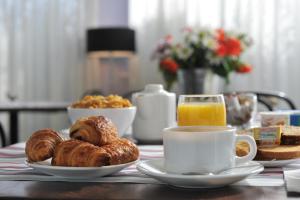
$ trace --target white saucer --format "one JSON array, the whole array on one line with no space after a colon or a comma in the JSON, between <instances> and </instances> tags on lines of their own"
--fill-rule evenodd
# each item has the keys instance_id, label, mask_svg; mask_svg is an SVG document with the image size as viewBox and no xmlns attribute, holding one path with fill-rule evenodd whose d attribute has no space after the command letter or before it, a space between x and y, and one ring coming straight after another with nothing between
<instances>
[{"instance_id":1,"label":"white saucer","mask_svg":"<svg viewBox=\"0 0 300 200\"><path fill-rule=\"evenodd\" d=\"M243 179L250 175L254 175L259 173L263 171L264 167L260 164L254 161L249 162L231 169L227 170L216 175L187 175L175 174L167 173L164 167L164 159L159 159L155 160L142 161L137 164L137 169L141 172L147 175L160 181L168 184L173 186L187 188L211 188L220 187L234 183Z\"/></svg>"},{"instance_id":2,"label":"white saucer","mask_svg":"<svg viewBox=\"0 0 300 200\"><path fill-rule=\"evenodd\" d=\"M56 166L52 166L51 163L51 159L48 159L48 160L40 162L31 163L27 162L26 163L29 167L33 168L40 172L51 175L75 179L88 179L96 177L100 177L112 174L117 172L135 163L136 161L118 165L105 166L99 167L74 167Z\"/></svg>"},{"instance_id":3,"label":"white saucer","mask_svg":"<svg viewBox=\"0 0 300 200\"><path fill-rule=\"evenodd\" d=\"M300 159L299 158L295 159L281 160L262 161L256 161L266 167L282 167L289 164L299 161L300 161Z\"/></svg>"}]
</instances>

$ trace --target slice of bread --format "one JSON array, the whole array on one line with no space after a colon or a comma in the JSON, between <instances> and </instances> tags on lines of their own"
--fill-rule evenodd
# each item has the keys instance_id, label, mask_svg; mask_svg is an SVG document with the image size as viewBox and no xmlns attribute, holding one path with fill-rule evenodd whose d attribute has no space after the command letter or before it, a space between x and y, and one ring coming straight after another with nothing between
<instances>
[{"instance_id":1,"label":"slice of bread","mask_svg":"<svg viewBox=\"0 0 300 200\"><path fill-rule=\"evenodd\" d=\"M279 145L281 146L271 147L260 147L258 148L256 156L254 160L286 160L291 159L300 158L300 145Z\"/></svg>"},{"instance_id":2,"label":"slice of bread","mask_svg":"<svg viewBox=\"0 0 300 200\"><path fill-rule=\"evenodd\" d=\"M284 126L282 127L281 144L286 145L300 145L300 127L292 126Z\"/></svg>"},{"instance_id":3,"label":"slice of bread","mask_svg":"<svg viewBox=\"0 0 300 200\"><path fill-rule=\"evenodd\" d=\"M240 157L245 156L249 153L250 149L250 148L247 142L241 141L242 142L238 142L236 146L236 155Z\"/></svg>"}]
</instances>

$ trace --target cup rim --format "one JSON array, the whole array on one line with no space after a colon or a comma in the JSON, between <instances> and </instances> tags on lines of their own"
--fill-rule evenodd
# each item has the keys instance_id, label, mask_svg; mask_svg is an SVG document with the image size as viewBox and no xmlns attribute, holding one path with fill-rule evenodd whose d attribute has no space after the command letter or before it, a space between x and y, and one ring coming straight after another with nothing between
<instances>
[{"instance_id":1,"label":"cup rim","mask_svg":"<svg viewBox=\"0 0 300 200\"><path fill-rule=\"evenodd\" d=\"M225 93L222 95L227 96L233 95L240 96L246 96L257 97L257 94L250 92L227 92L229 93Z\"/></svg>"},{"instance_id":2,"label":"cup rim","mask_svg":"<svg viewBox=\"0 0 300 200\"><path fill-rule=\"evenodd\" d=\"M186 133L194 133L192 134L199 133L219 133L220 131L225 132L232 132L236 131L236 128L227 126L172 126L174 127L170 127L163 129L163 132L168 132L181 133L185 132ZM187 130L191 130L192 129L196 131L189 131ZM202 129L203 131L200 130Z\"/></svg>"}]
</instances>

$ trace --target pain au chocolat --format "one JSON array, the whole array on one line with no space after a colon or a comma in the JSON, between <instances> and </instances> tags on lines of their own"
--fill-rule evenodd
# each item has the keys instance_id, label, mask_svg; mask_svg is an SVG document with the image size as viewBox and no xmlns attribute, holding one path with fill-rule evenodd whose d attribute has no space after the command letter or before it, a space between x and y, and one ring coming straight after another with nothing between
<instances>
[{"instance_id":1,"label":"pain au chocolat","mask_svg":"<svg viewBox=\"0 0 300 200\"><path fill-rule=\"evenodd\" d=\"M76 139L88 142L97 146L101 146L112 143L114 141L118 139L118 135L116 126L107 118L103 116L90 116L92 117L82 118L78 120L71 126L70 131L70 138L75 139Z\"/></svg>"},{"instance_id":2,"label":"pain au chocolat","mask_svg":"<svg viewBox=\"0 0 300 200\"><path fill-rule=\"evenodd\" d=\"M128 139L118 137L117 129L113 123L108 119L102 116L90 116L92 117L83 118L76 121L72 126L70 130L70 135L71 139L63 141L61 137L54 131L50 129L45 129L35 132L26 143L26 153L28 160L32 162L45 160L52 157L51 164L57 166L86 167L98 167L110 165L114 165L126 163L137 160L139 156L139 151L136 145Z\"/></svg>"},{"instance_id":3,"label":"pain au chocolat","mask_svg":"<svg viewBox=\"0 0 300 200\"><path fill-rule=\"evenodd\" d=\"M72 139L71 140L65 141L61 143L56 147L54 155L52 159L52 165L61 166L84 167L99 167L109 165L113 165L126 163L137 160L139 156L139 151L135 144L130 141L126 139L120 139L116 140L110 144L99 147L83 141Z\"/></svg>"}]
</instances>

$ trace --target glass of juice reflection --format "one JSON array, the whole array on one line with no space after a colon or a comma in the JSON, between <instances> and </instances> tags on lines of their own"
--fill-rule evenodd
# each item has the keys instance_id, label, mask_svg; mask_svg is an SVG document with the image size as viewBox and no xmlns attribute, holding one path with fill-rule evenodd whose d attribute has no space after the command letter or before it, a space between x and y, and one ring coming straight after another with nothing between
<instances>
[{"instance_id":1,"label":"glass of juice reflection","mask_svg":"<svg viewBox=\"0 0 300 200\"><path fill-rule=\"evenodd\" d=\"M177 113L177 120L178 126L226 126L226 111L224 99L223 95L180 95L178 104Z\"/></svg>"}]
</instances>

